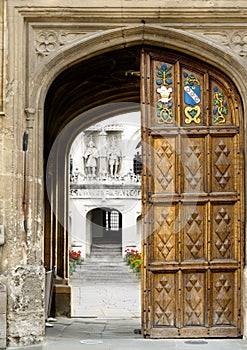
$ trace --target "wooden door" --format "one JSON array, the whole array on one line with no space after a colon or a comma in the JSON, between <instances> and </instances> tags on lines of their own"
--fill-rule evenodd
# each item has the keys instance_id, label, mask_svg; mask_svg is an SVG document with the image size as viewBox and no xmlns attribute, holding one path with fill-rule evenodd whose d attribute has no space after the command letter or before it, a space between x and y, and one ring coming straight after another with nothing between
<instances>
[{"instance_id":1,"label":"wooden door","mask_svg":"<svg viewBox=\"0 0 247 350\"><path fill-rule=\"evenodd\" d=\"M239 337L242 333L242 290L241 279L243 267L243 251L244 193L243 173L242 112L240 99L233 84L220 72L202 63L171 52L147 50L142 52L141 73L142 137L143 141L143 225L144 241L143 250L144 258L143 285L143 305L142 324L144 336L154 338L219 337Z\"/></svg>"}]
</instances>

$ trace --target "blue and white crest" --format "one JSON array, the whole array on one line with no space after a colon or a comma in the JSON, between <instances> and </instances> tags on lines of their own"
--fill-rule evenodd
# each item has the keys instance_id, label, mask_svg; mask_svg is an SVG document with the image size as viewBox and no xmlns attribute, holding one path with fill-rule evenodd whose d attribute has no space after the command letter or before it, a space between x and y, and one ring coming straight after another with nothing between
<instances>
[{"instance_id":1,"label":"blue and white crest","mask_svg":"<svg viewBox=\"0 0 247 350\"><path fill-rule=\"evenodd\" d=\"M200 91L200 85L193 86L187 85L185 86L184 87L184 102L189 105L194 106L199 103L200 103L201 92Z\"/></svg>"}]
</instances>

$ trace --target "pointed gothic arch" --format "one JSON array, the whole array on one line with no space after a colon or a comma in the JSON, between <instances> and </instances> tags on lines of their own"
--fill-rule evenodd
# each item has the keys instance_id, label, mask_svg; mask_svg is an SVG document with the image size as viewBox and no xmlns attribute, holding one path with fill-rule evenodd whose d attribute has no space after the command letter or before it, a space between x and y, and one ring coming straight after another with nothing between
<instances>
[{"instance_id":1,"label":"pointed gothic arch","mask_svg":"<svg viewBox=\"0 0 247 350\"><path fill-rule=\"evenodd\" d=\"M92 58L106 52L110 52L120 48L148 45L170 49L183 53L185 52L196 59L200 59L225 72L232 79L239 91L243 102L243 109L246 110L246 96L241 92L245 90L246 80L246 74L238 58L231 55L217 45L211 45L201 38L195 35L185 33L183 31L159 27L151 26L138 26L126 28L121 30L117 29L107 31L99 36L97 35L87 40L87 50L85 50L85 41L82 41L50 60L40 71L36 76L33 93L30 97L30 105L34 105L36 100L38 109L41 110L39 123L42 131L43 129L43 115L42 111L47 92L52 83L66 68L86 59ZM64 244L64 238L66 235L66 230L59 224L55 229L57 236L60 240L61 251L56 249L56 252L60 257L61 270L60 268L61 277L66 280L67 276L66 255L66 244ZM55 194L56 202L59 197L62 205L62 211L66 210L66 200L64 203L63 191L62 189ZM63 162L62 167L65 171L62 176L61 182L64 186L64 181L66 173L66 164ZM52 137L49 141L51 145L60 129L55 129ZM84 128L91 124L90 116L85 119ZM53 214L48 207L48 213L49 219L56 220ZM67 147L62 144L62 154L66 155ZM49 246L47 258L50 259L49 254L53 249ZM102 116L98 115L94 121L99 120ZM49 263L54 264L54 255ZM87 107L96 107L93 103ZM69 121L65 119L63 126ZM104 45L104 39L108 44ZM69 135L67 141L71 140ZM101 46L96 44L101 42ZM99 106L102 101L99 100ZM137 101L132 99L131 102Z\"/></svg>"}]
</instances>

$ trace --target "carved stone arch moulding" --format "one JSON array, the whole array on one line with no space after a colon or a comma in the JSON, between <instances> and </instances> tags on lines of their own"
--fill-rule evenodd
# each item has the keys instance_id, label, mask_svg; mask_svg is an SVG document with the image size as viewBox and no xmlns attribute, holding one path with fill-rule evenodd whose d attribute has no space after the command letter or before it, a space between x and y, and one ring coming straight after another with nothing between
<instances>
[{"instance_id":1,"label":"carved stone arch moulding","mask_svg":"<svg viewBox=\"0 0 247 350\"><path fill-rule=\"evenodd\" d=\"M29 105L35 100L40 105L36 107L42 109L46 93L51 83L66 67L88 58L110 51L123 48L127 46L142 45L150 45L158 47L171 49L182 52L206 62L221 70L233 80L239 91L246 91L247 87L247 71L241 58L236 55L232 51L220 46L213 42L210 43L203 37L180 30L153 25L130 25L132 26L111 29L93 34L89 36L87 35L66 46L63 46L63 50L56 51L57 55L46 56L43 62L37 66L30 83ZM243 105L245 110L247 109L247 98L246 94L242 94Z\"/></svg>"},{"instance_id":2,"label":"carved stone arch moulding","mask_svg":"<svg viewBox=\"0 0 247 350\"><path fill-rule=\"evenodd\" d=\"M73 26L71 23L64 23L54 24L50 23L48 24L30 24L28 28L28 34L30 39L29 44L29 75L31 79L35 73L36 68L41 64L43 64L50 59L60 52L66 50L68 46L74 45L79 42L85 37L89 37L100 32L105 31L113 27L109 25L89 25L78 24Z\"/></svg>"},{"instance_id":3,"label":"carved stone arch moulding","mask_svg":"<svg viewBox=\"0 0 247 350\"><path fill-rule=\"evenodd\" d=\"M223 30L219 31L214 28L210 29L208 28L204 28L206 29L192 29L191 31L196 34L199 34L215 42L228 49L229 49L236 54L246 60L247 58L247 29L245 28L236 30L228 29Z\"/></svg>"}]
</instances>

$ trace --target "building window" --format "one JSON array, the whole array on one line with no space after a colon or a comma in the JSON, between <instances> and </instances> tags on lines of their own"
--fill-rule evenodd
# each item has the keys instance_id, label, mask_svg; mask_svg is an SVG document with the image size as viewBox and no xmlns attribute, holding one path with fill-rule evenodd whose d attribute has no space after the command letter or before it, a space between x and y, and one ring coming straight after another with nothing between
<instances>
[{"instance_id":1,"label":"building window","mask_svg":"<svg viewBox=\"0 0 247 350\"><path fill-rule=\"evenodd\" d=\"M141 156L138 151L137 154L134 156L133 161L133 170L135 175L141 175L142 169L142 165Z\"/></svg>"},{"instance_id":2,"label":"building window","mask_svg":"<svg viewBox=\"0 0 247 350\"><path fill-rule=\"evenodd\" d=\"M110 224L111 228L111 230L113 230L118 231L119 229L119 212L115 211L112 211L110 216L111 220Z\"/></svg>"},{"instance_id":3,"label":"building window","mask_svg":"<svg viewBox=\"0 0 247 350\"><path fill-rule=\"evenodd\" d=\"M111 231L109 230L115 231L119 231L120 227L120 214L118 211L114 210L112 211L105 211L105 227L106 231Z\"/></svg>"}]
</instances>

